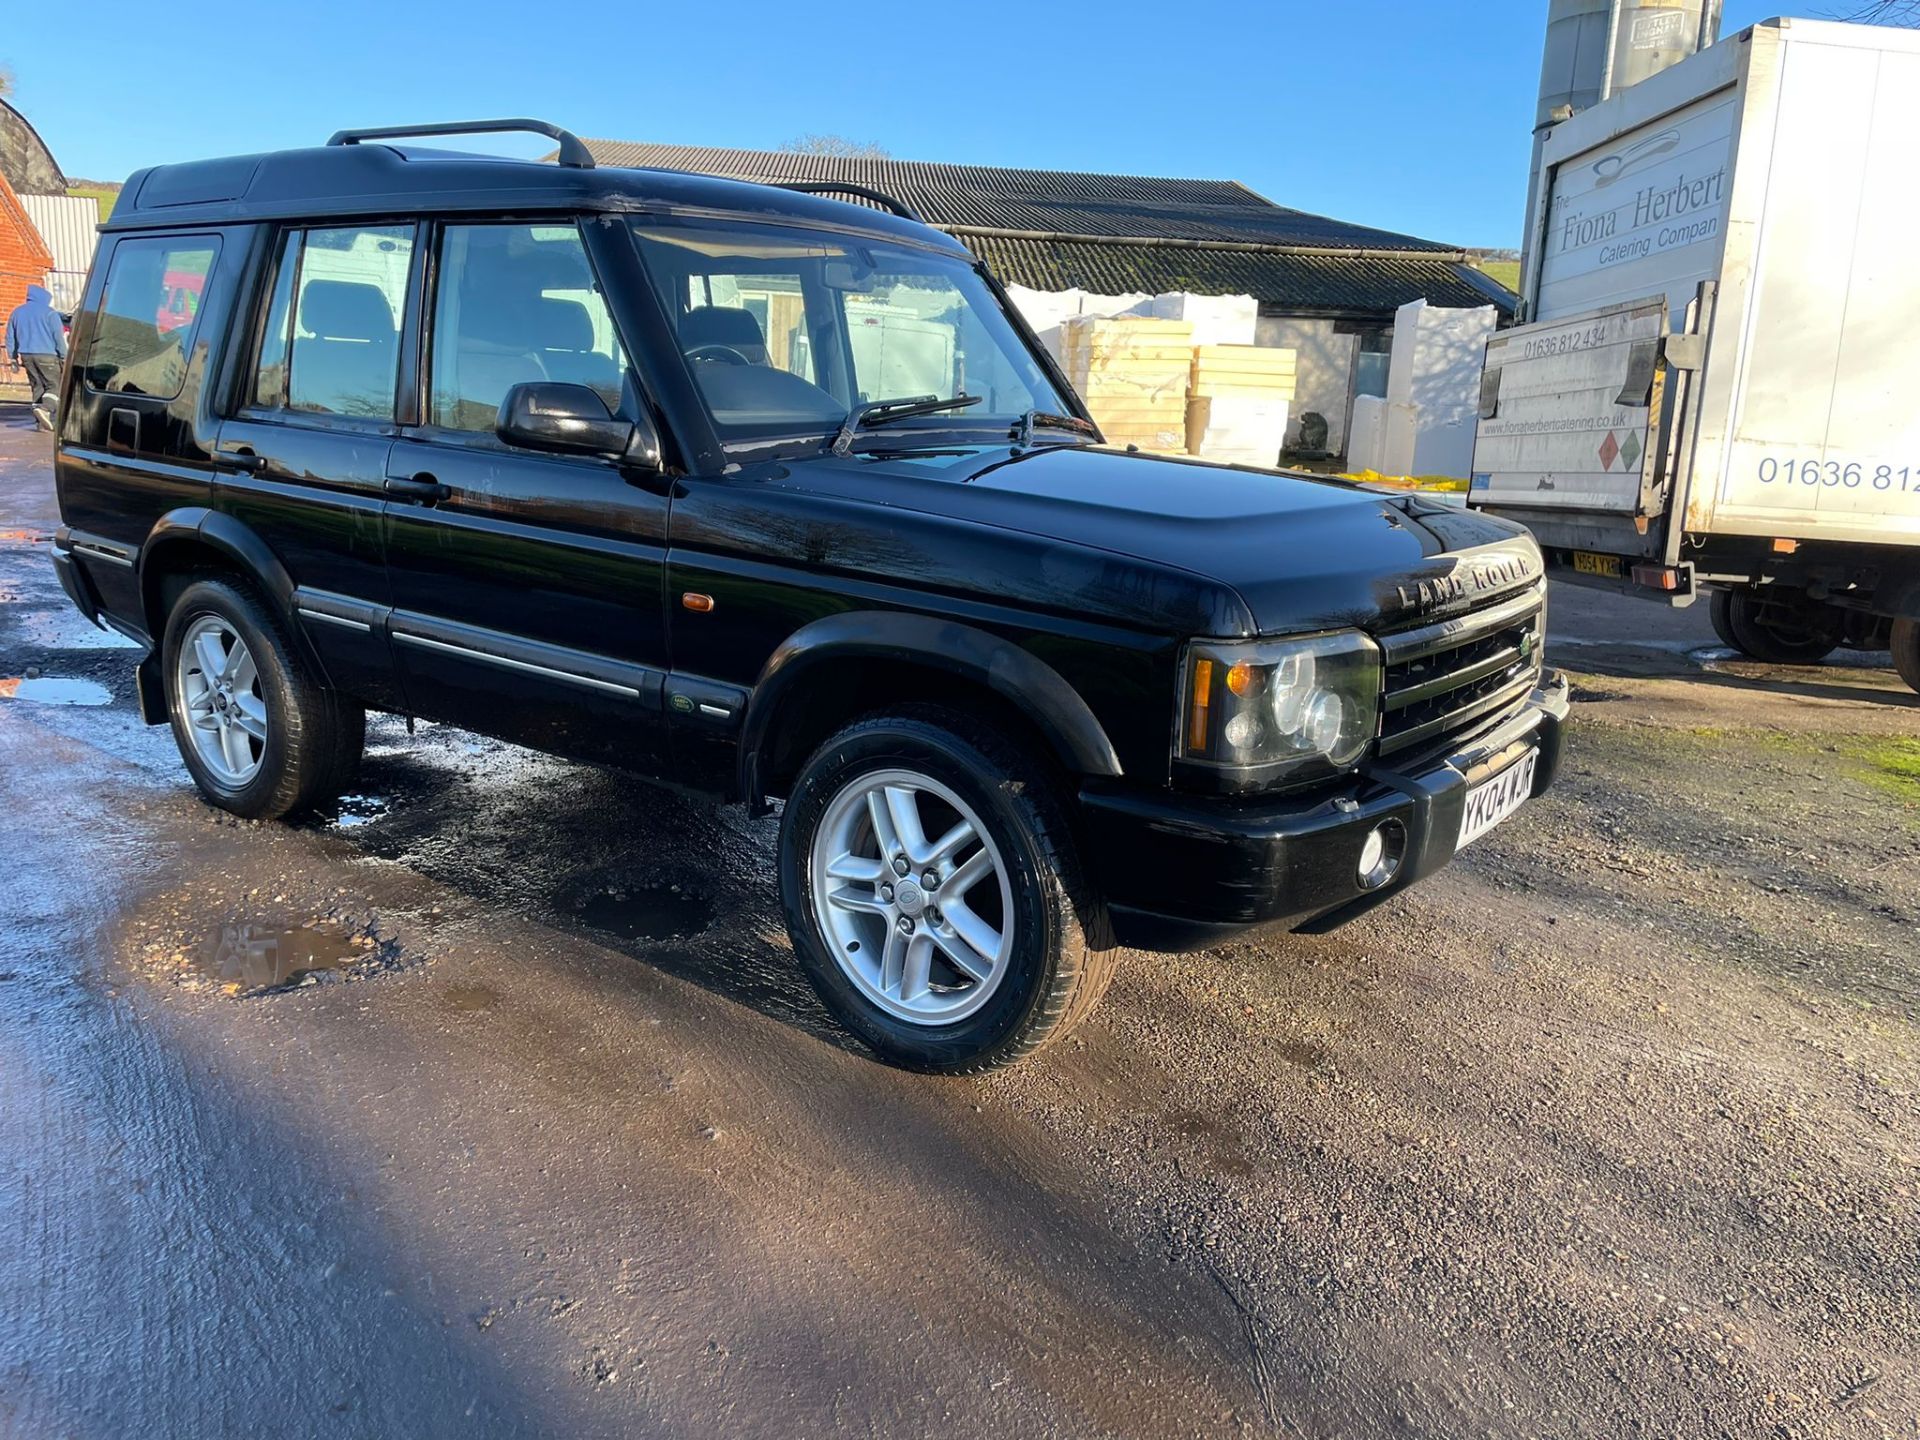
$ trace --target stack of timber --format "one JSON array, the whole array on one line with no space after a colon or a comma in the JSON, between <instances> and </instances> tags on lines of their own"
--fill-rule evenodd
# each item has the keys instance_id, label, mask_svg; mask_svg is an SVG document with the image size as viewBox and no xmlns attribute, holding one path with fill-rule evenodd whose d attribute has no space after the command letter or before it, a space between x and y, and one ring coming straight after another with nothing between
<instances>
[{"instance_id":1,"label":"stack of timber","mask_svg":"<svg viewBox=\"0 0 1920 1440\"><path fill-rule=\"evenodd\" d=\"M1192 323L1168 318L1070 316L1061 327L1060 356L1065 372L1111 445L1136 445L1146 450L1186 453L1186 404L1195 351Z\"/></svg>"},{"instance_id":2,"label":"stack of timber","mask_svg":"<svg viewBox=\"0 0 1920 1440\"><path fill-rule=\"evenodd\" d=\"M1295 384L1296 353L1293 349L1244 345L1201 345L1193 348L1185 418L1186 450L1191 454L1227 462L1265 466L1276 466L1284 442Z\"/></svg>"}]
</instances>

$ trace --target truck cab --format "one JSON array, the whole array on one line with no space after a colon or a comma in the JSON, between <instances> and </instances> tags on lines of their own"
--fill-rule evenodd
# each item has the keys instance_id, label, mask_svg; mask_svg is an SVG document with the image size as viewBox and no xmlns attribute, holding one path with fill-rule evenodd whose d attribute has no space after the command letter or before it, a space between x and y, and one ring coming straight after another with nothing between
<instances>
[{"instance_id":1,"label":"truck cab","mask_svg":"<svg viewBox=\"0 0 1920 1440\"><path fill-rule=\"evenodd\" d=\"M841 198L669 172L599 168L568 131L520 120L343 133L314 149L162 167L133 176L106 230L77 322L55 464L63 519L54 561L76 605L139 642L142 715L172 728L190 775L212 805L257 818L326 806L352 778L370 709L453 724L779 814L778 887L798 961L835 1015L884 1059L934 1072L976 1071L1030 1054L1092 1009L1123 948L1192 950L1262 924L1328 930L1395 896L1549 786L1562 754L1567 686L1543 665L1545 590L1540 550L1516 524L1351 484L1111 448L987 271L956 242L870 191ZM559 141L558 165L417 149L419 135L531 127ZM158 322L171 278L201 277L185 324Z\"/></svg>"}]
</instances>

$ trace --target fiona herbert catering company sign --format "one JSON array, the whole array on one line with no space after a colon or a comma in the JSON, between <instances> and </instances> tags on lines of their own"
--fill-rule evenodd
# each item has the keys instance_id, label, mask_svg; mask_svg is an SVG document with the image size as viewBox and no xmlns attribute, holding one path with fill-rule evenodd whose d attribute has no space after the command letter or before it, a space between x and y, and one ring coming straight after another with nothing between
<instances>
[{"instance_id":1,"label":"fiona herbert catering company sign","mask_svg":"<svg viewBox=\"0 0 1920 1440\"><path fill-rule=\"evenodd\" d=\"M1723 93L1557 165L1544 242L1538 319L1546 319L1666 291L1676 313L1691 299L1694 285L1715 274L1727 217L1733 97Z\"/></svg>"}]
</instances>

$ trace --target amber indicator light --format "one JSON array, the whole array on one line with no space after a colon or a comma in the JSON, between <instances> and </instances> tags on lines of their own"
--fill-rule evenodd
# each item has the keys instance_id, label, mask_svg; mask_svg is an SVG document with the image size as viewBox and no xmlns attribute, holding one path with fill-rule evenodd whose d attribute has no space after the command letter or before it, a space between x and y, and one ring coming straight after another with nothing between
<instances>
[{"instance_id":1,"label":"amber indicator light","mask_svg":"<svg viewBox=\"0 0 1920 1440\"><path fill-rule=\"evenodd\" d=\"M716 602L710 595L696 592L684 592L682 596L682 604L686 610L702 613L713 611Z\"/></svg>"},{"instance_id":2,"label":"amber indicator light","mask_svg":"<svg viewBox=\"0 0 1920 1440\"><path fill-rule=\"evenodd\" d=\"M1188 748L1195 752L1203 752L1207 748L1210 730L1209 722L1213 661L1201 658L1194 664L1190 710Z\"/></svg>"}]
</instances>

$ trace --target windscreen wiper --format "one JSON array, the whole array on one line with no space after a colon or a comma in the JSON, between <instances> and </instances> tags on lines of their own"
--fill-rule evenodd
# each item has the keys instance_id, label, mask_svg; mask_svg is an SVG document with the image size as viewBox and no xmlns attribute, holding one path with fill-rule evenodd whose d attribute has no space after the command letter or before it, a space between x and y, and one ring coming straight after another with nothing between
<instances>
[{"instance_id":1,"label":"windscreen wiper","mask_svg":"<svg viewBox=\"0 0 1920 1440\"><path fill-rule=\"evenodd\" d=\"M984 396L962 395L943 400L930 395L869 402L855 407L850 411L833 440L831 450L833 454L843 456L850 453L853 440L859 430L890 422L894 420L964 408L982 403Z\"/></svg>"},{"instance_id":2,"label":"windscreen wiper","mask_svg":"<svg viewBox=\"0 0 1920 1440\"><path fill-rule=\"evenodd\" d=\"M1076 417L1034 409L1030 409L1021 417L1014 431L1015 444L1030 448L1034 430L1041 426L1065 430L1096 440L1100 438L1097 428L1088 421Z\"/></svg>"}]
</instances>

